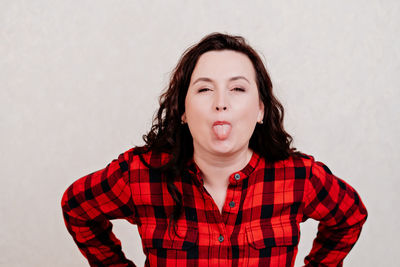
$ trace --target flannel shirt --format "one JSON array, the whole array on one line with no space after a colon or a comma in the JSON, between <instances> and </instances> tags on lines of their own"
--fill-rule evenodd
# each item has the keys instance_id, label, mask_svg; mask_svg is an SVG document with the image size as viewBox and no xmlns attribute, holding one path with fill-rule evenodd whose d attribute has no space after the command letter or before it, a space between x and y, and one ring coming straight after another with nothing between
<instances>
[{"instance_id":1,"label":"flannel shirt","mask_svg":"<svg viewBox=\"0 0 400 267\"><path fill-rule=\"evenodd\" d=\"M300 234L299 223L311 218L319 221L317 235L314 240L311 252L304 258L305 266L342 266L343 260L358 239L367 216L367 211L358 194L349 184L333 175L323 163L315 161L313 157L305 154L280 161L269 162L254 152L248 164L242 169L230 175L225 202L221 213L210 195L204 187L202 173L192 158L187 164L187 169L174 183L182 194L183 212L177 223L177 234L168 231L168 215L172 212L174 202L167 190L164 174L159 171L147 168L133 152L135 147L121 154L104 168L78 179L66 190L62 198L62 207L65 224L81 252L87 259L91 266L136 266L133 262L127 259L121 249L121 242L113 235L111 219L125 219L137 225L146 259L144 266L294 266ZM168 162L170 154L150 152L143 154L144 159L153 166L159 166Z\"/></svg>"}]
</instances>

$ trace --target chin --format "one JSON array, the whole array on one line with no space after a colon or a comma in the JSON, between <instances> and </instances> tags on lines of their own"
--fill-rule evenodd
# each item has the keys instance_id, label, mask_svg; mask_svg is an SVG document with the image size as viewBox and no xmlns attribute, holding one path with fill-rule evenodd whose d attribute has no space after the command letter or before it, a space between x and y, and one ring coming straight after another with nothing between
<instances>
[{"instance_id":1,"label":"chin","mask_svg":"<svg viewBox=\"0 0 400 267\"><path fill-rule=\"evenodd\" d=\"M237 149L235 146L229 143L222 141L220 141L218 145L218 142L213 144L211 147L211 151L212 149L215 153L222 154L229 154L234 153Z\"/></svg>"}]
</instances>

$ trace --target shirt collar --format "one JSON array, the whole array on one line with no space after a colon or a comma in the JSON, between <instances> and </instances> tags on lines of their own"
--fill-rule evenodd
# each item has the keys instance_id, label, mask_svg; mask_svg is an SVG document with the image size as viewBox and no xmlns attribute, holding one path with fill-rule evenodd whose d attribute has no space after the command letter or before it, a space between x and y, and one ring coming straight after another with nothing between
<instances>
[{"instance_id":1,"label":"shirt collar","mask_svg":"<svg viewBox=\"0 0 400 267\"><path fill-rule=\"evenodd\" d=\"M260 159L260 155L254 151L253 152L252 156L250 159L247 165L243 168L242 169L231 174L229 178L229 183L235 185L239 184L251 174L256 168L258 164ZM204 185L203 175L200 169L192 157L187 163L187 169L190 175L195 178L194 180L200 185Z\"/></svg>"}]
</instances>

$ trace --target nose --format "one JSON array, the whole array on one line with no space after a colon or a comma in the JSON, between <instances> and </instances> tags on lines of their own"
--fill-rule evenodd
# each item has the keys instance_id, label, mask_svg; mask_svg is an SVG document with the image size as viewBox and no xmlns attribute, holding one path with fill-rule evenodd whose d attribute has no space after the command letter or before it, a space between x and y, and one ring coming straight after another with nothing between
<instances>
[{"instance_id":1,"label":"nose","mask_svg":"<svg viewBox=\"0 0 400 267\"><path fill-rule=\"evenodd\" d=\"M227 110L228 103L227 102L227 97L225 95L225 91L224 93L222 89L221 91L216 94L215 97L215 107L217 111L223 110Z\"/></svg>"}]
</instances>

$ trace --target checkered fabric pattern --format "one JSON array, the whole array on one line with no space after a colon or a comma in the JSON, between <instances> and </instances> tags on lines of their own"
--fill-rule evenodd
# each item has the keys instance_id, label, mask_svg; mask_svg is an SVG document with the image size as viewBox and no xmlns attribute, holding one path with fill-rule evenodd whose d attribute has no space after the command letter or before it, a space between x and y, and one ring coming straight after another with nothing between
<instances>
[{"instance_id":1,"label":"checkered fabric pattern","mask_svg":"<svg viewBox=\"0 0 400 267\"><path fill-rule=\"evenodd\" d=\"M225 202L221 213L212 198L203 185L203 175L193 159L187 163L187 168L182 176L175 180L175 184L183 195L183 212L177 223L177 234L168 231L168 216L173 210L174 201L168 192L164 174L156 170L145 167L133 148L120 155L104 168L78 179L66 190L62 198L62 208L66 226L80 250L92 266L136 266L133 262L127 259L122 251L120 241L113 235L111 219L125 219L133 224L137 224L146 258L144 266L294 266L300 234L299 224L311 217L319 222L317 235L314 240L312 250L304 260L306 266L342 266L344 259L358 239L363 225L367 218L367 211L356 191L347 183L333 175L327 166L308 155L292 157L282 161L272 162L267 161L254 152L249 162L243 169L231 174ZM144 159L153 166L159 166L168 162L170 155L166 153L157 153L150 151L143 155Z\"/></svg>"}]
</instances>

